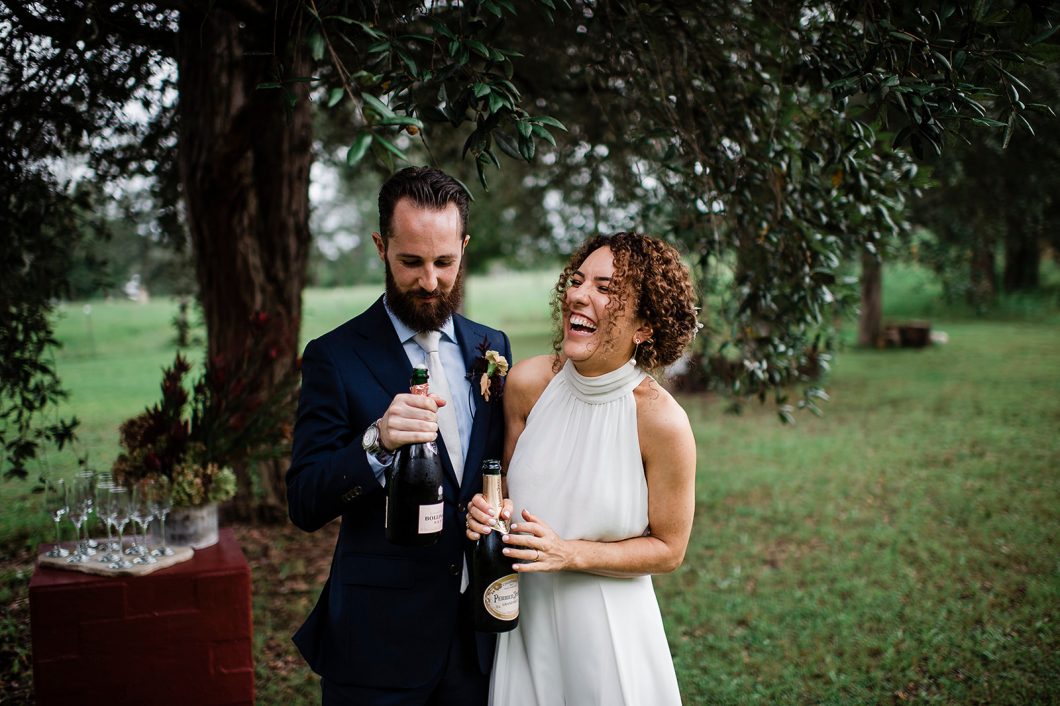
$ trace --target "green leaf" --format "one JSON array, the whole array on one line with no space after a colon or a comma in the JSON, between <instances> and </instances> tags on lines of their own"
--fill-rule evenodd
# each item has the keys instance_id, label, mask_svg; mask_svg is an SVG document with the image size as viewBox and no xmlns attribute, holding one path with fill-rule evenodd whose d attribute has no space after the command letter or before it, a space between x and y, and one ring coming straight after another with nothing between
<instances>
[{"instance_id":1,"label":"green leaf","mask_svg":"<svg viewBox=\"0 0 1060 706\"><path fill-rule=\"evenodd\" d=\"M1021 114L1017 114L1018 118L1026 128L1032 136L1035 136L1035 132L1033 128L1027 119Z\"/></svg>"},{"instance_id":2,"label":"green leaf","mask_svg":"<svg viewBox=\"0 0 1060 706\"><path fill-rule=\"evenodd\" d=\"M489 190L484 168L485 164L484 160L480 157L479 159L476 159L476 168L479 181L488 194Z\"/></svg>"},{"instance_id":3,"label":"green leaf","mask_svg":"<svg viewBox=\"0 0 1060 706\"><path fill-rule=\"evenodd\" d=\"M506 99L498 93L490 92L488 101L490 113L493 114L497 113L506 103Z\"/></svg>"},{"instance_id":4,"label":"green leaf","mask_svg":"<svg viewBox=\"0 0 1060 706\"><path fill-rule=\"evenodd\" d=\"M346 157L346 162L348 166L354 166L364 157L373 139L372 134L367 132L358 136L347 152Z\"/></svg>"},{"instance_id":5,"label":"green leaf","mask_svg":"<svg viewBox=\"0 0 1060 706\"><path fill-rule=\"evenodd\" d=\"M523 120L521 120L516 123L517 130L523 138L529 138L531 134L532 130L532 126L530 122Z\"/></svg>"},{"instance_id":6,"label":"green leaf","mask_svg":"<svg viewBox=\"0 0 1060 706\"><path fill-rule=\"evenodd\" d=\"M432 18L428 22L438 34L448 39L455 40L456 36L444 23Z\"/></svg>"},{"instance_id":7,"label":"green leaf","mask_svg":"<svg viewBox=\"0 0 1060 706\"><path fill-rule=\"evenodd\" d=\"M937 51L932 52L936 59L946 67L947 71L952 73L953 69L950 63L944 55Z\"/></svg>"},{"instance_id":8,"label":"green leaf","mask_svg":"<svg viewBox=\"0 0 1060 706\"><path fill-rule=\"evenodd\" d=\"M411 74L415 78L418 74L418 66L410 55L400 48L396 48L396 52Z\"/></svg>"},{"instance_id":9,"label":"green leaf","mask_svg":"<svg viewBox=\"0 0 1060 706\"><path fill-rule=\"evenodd\" d=\"M277 89L282 88L282 84L278 82L264 82L256 85L256 89Z\"/></svg>"},{"instance_id":10,"label":"green leaf","mask_svg":"<svg viewBox=\"0 0 1060 706\"><path fill-rule=\"evenodd\" d=\"M386 105L376 97L368 93L362 93L361 97L367 107L380 116L386 119L396 118L396 114Z\"/></svg>"},{"instance_id":11,"label":"green leaf","mask_svg":"<svg viewBox=\"0 0 1060 706\"><path fill-rule=\"evenodd\" d=\"M311 55L314 60L319 61L323 59L325 53L326 45L323 37L319 33L313 32L307 39L308 44L310 49Z\"/></svg>"},{"instance_id":12,"label":"green leaf","mask_svg":"<svg viewBox=\"0 0 1060 706\"><path fill-rule=\"evenodd\" d=\"M490 53L487 47L480 41L470 39L466 41L466 45L473 51L486 59L490 59Z\"/></svg>"},{"instance_id":13,"label":"green leaf","mask_svg":"<svg viewBox=\"0 0 1060 706\"><path fill-rule=\"evenodd\" d=\"M391 43L388 39L383 41L377 42L369 46L367 50L368 54L381 53L388 53L391 49Z\"/></svg>"},{"instance_id":14,"label":"green leaf","mask_svg":"<svg viewBox=\"0 0 1060 706\"><path fill-rule=\"evenodd\" d=\"M381 120L375 122L375 125L380 126L413 126L422 129L423 127L423 123L415 117L403 115L395 115L395 117Z\"/></svg>"},{"instance_id":15,"label":"green leaf","mask_svg":"<svg viewBox=\"0 0 1060 706\"><path fill-rule=\"evenodd\" d=\"M532 161L535 154L535 144L533 140L528 137L526 137L520 140L520 152L525 161L530 162Z\"/></svg>"},{"instance_id":16,"label":"green leaf","mask_svg":"<svg viewBox=\"0 0 1060 706\"><path fill-rule=\"evenodd\" d=\"M523 158L519 152L519 148L511 137L507 134L499 130L495 130L492 136L498 147L509 157L518 160Z\"/></svg>"},{"instance_id":17,"label":"green leaf","mask_svg":"<svg viewBox=\"0 0 1060 706\"><path fill-rule=\"evenodd\" d=\"M1014 128L1016 115L1015 111L1010 113L1007 123L1003 141L1002 149L1006 149L1008 146L1012 136Z\"/></svg>"},{"instance_id":18,"label":"green leaf","mask_svg":"<svg viewBox=\"0 0 1060 706\"><path fill-rule=\"evenodd\" d=\"M540 116L532 119L538 124L551 126L566 132L567 128L559 121L549 116Z\"/></svg>"},{"instance_id":19,"label":"green leaf","mask_svg":"<svg viewBox=\"0 0 1060 706\"><path fill-rule=\"evenodd\" d=\"M544 139L549 142L554 146L556 146L556 142L553 136L543 127L536 124L532 126L532 133Z\"/></svg>"},{"instance_id":20,"label":"green leaf","mask_svg":"<svg viewBox=\"0 0 1060 706\"><path fill-rule=\"evenodd\" d=\"M480 98L490 93L491 89L487 84L480 82L476 82L473 87L473 93L476 98Z\"/></svg>"},{"instance_id":21,"label":"green leaf","mask_svg":"<svg viewBox=\"0 0 1060 706\"><path fill-rule=\"evenodd\" d=\"M343 88L339 87L331 88L327 105L329 108L333 107L341 101L345 93Z\"/></svg>"},{"instance_id":22,"label":"green leaf","mask_svg":"<svg viewBox=\"0 0 1060 706\"><path fill-rule=\"evenodd\" d=\"M400 159L406 162L411 163L405 153L388 140L376 134L372 134L372 139Z\"/></svg>"}]
</instances>

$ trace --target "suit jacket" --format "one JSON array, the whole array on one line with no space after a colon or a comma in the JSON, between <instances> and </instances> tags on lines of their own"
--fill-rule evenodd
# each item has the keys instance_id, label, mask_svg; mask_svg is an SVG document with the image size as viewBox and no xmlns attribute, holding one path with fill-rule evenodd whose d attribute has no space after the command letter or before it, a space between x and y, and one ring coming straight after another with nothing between
<instances>
[{"instance_id":1,"label":"suit jacket","mask_svg":"<svg viewBox=\"0 0 1060 706\"><path fill-rule=\"evenodd\" d=\"M422 686L438 675L443 668L457 624L462 561L471 546L464 536L467 503L481 488L481 460L501 457L504 432L503 408L499 400L485 401L473 383L476 405L462 484L458 486L440 434L437 441L445 472L443 534L436 545L409 549L390 544L384 537L385 490L379 484L360 444L363 431L383 414L396 394L407 392L412 368L380 298L367 311L305 346L302 364L302 385L287 483L289 515L296 526L311 533L339 516L342 520L330 575L310 616L293 639L312 669L330 682L388 688ZM454 314L456 337L469 371L482 341L511 360L510 342L505 334ZM476 633L480 666L486 674L492 665L494 636Z\"/></svg>"}]
</instances>

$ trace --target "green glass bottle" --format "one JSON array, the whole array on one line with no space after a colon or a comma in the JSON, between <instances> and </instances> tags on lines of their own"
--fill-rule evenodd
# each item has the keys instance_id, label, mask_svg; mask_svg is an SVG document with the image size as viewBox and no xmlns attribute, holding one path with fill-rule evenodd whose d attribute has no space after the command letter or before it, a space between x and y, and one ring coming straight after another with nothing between
<instances>
[{"instance_id":1,"label":"green glass bottle","mask_svg":"<svg viewBox=\"0 0 1060 706\"><path fill-rule=\"evenodd\" d=\"M392 543L403 546L426 546L436 543L442 533L444 512L443 491L443 469L436 442L407 444L397 450L387 478L385 537ZM420 365L414 368L410 384L410 391L414 394L427 395L429 390L427 367Z\"/></svg>"},{"instance_id":2,"label":"green glass bottle","mask_svg":"<svg viewBox=\"0 0 1060 706\"><path fill-rule=\"evenodd\" d=\"M500 461L487 458L482 465L483 491L487 501L496 512L497 524L490 533L480 536L471 551L470 587L473 603L473 620L475 629L484 632L504 632L517 627L519 611L519 578L513 567L513 561L503 554L504 543L502 537L508 530L504 521L500 519L503 496Z\"/></svg>"}]
</instances>

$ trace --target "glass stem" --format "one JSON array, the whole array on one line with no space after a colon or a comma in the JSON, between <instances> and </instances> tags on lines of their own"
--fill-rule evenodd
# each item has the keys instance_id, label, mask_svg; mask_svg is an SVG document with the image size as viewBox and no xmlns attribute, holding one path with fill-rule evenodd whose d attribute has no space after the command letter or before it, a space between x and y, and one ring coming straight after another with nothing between
<instances>
[{"instance_id":1,"label":"glass stem","mask_svg":"<svg viewBox=\"0 0 1060 706\"><path fill-rule=\"evenodd\" d=\"M56 550L60 549L61 539L61 531L60 527L61 521L57 520L53 523L55 524L56 538L55 548Z\"/></svg>"}]
</instances>

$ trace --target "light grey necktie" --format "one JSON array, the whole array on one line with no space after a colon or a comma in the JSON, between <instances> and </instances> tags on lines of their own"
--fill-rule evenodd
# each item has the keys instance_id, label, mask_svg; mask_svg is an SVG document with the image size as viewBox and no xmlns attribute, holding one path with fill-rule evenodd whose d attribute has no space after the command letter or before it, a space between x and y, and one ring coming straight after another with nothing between
<instances>
[{"instance_id":1,"label":"light grey necktie","mask_svg":"<svg viewBox=\"0 0 1060 706\"><path fill-rule=\"evenodd\" d=\"M447 404L438 410L438 426L453 467L458 483L462 482L463 464L463 451L453 399L439 352L439 343L441 334L438 330L415 334L414 339L428 355L429 384L431 392L445 400Z\"/></svg>"}]
</instances>

